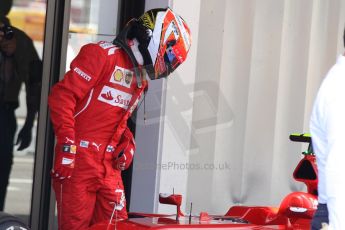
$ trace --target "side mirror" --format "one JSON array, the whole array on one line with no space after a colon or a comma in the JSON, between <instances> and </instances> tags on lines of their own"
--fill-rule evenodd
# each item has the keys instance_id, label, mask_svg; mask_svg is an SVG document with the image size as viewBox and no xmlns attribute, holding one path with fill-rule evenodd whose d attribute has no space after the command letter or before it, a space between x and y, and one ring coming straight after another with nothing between
<instances>
[{"instance_id":1,"label":"side mirror","mask_svg":"<svg viewBox=\"0 0 345 230\"><path fill-rule=\"evenodd\" d=\"M318 181L318 172L316 162L316 158L313 150L312 143L312 139L311 134L307 133L294 133L289 136L289 137L291 141L296 142L308 143L309 145L307 150L301 153L304 155L303 159L299 162L295 169L293 173L293 178L297 181L304 183L307 187L309 195L310 194L317 195L318 193L317 187Z\"/></svg>"},{"instance_id":2,"label":"side mirror","mask_svg":"<svg viewBox=\"0 0 345 230\"><path fill-rule=\"evenodd\" d=\"M178 217L184 216L184 215L181 210L182 196L183 195L177 194L168 194L160 193L159 196L159 201L161 204L165 204L174 205L176 206L177 214L176 218L178 219Z\"/></svg>"},{"instance_id":3,"label":"side mirror","mask_svg":"<svg viewBox=\"0 0 345 230\"><path fill-rule=\"evenodd\" d=\"M304 183L307 187L308 193L315 195L319 194L318 193L318 187L317 189L318 181L318 171L316 163L316 159L314 155L305 155L304 157L299 163L296 167L293 173L293 178L297 181Z\"/></svg>"}]
</instances>

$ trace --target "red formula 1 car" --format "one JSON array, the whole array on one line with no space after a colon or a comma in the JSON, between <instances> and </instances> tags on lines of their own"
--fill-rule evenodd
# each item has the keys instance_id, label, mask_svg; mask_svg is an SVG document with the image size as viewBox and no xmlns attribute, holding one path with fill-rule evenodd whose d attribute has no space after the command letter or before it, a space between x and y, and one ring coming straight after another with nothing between
<instances>
[{"instance_id":1,"label":"red formula 1 car","mask_svg":"<svg viewBox=\"0 0 345 230\"><path fill-rule=\"evenodd\" d=\"M114 221L106 223L95 224L90 230L103 230L118 229L135 230L162 229L166 230L181 229L237 229L284 229L305 230L310 229L310 223L317 206L317 170L315 157L312 150L311 139L310 135L306 134L292 134L289 139L296 142L304 142L309 143L308 151L302 152L304 156L295 169L293 175L295 180L306 184L307 188L307 192L293 192L287 195L282 201L279 207L255 206L232 206L225 215L210 215L205 212L201 212L199 216L184 215L180 208L182 200L182 196L177 194L168 195L160 194L159 201L164 204L176 205L176 214L173 215L161 214L129 213L129 219L122 221Z\"/></svg>"}]
</instances>

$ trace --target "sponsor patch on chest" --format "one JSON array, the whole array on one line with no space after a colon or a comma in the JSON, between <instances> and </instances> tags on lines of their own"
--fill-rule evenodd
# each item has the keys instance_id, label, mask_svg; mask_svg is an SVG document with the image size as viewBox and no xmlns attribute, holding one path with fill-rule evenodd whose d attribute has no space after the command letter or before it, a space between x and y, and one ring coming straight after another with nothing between
<instances>
[{"instance_id":1,"label":"sponsor patch on chest","mask_svg":"<svg viewBox=\"0 0 345 230\"><path fill-rule=\"evenodd\" d=\"M120 107L127 110L131 100L132 96L132 95L117 89L112 88L108 86L104 86L99 96L98 95L98 100L106 103L116 107Z\"/></svg>"},{"instance_id":2,"label":"sponsor patch on chest","mask_svg":"<svg viewBox=\"0 0 345 230\"><path fill-rule=\"evenodd\" d=\"M80 143L80 147L87 148L88 148L89 144L89 141L87 141L81 140Z\"/></svg>"},{"instance_id":3,"label":"sponsor patch on chest","mask_svg":"<svg viewBox=\"0 0 345 230\"><path fill-rule=\"evenodd\" d=\"M116 66L110 78L110 82L116 84L123 86L127 88L130 88L133 78L133 71L120 67Z\"/></svg>"}]
</instances>

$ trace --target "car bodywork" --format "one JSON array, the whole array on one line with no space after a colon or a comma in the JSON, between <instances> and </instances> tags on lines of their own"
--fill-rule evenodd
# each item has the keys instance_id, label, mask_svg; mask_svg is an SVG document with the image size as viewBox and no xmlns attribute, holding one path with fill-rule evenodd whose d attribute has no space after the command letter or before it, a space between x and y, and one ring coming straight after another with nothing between
<instances>
[{"instance_id":1,"label":"car bodywork","mask_svg":"<svg viewBox=\"0 0 345 230\"><path fill-rule=\"evenodd\" d=\"M184 215L180 208L182 200L182 196L177 194L165 195L167 194L160 194L160 203L174 205L176 205L176 215L159 214L133 213L129 213L129 219L122 221L100 223L93 226L91 230L125 229L130 230L163 229L167 230L180 229L248 229L298 229L305 230L310 229L310 224L317 207L317 181L318 183L316 160L312 149L311 138L309 134L296 134L290 134L290 140L297 142L304 142L309 143L308 149L302 153L304 156L298 164L293 173L294 180L304 183L307 187L307 192L293 192L284 197L279 207L259 206L232 206L225 215L210 215L205 212L201 212L199 216Z\"/></svg>"}]
</instances>

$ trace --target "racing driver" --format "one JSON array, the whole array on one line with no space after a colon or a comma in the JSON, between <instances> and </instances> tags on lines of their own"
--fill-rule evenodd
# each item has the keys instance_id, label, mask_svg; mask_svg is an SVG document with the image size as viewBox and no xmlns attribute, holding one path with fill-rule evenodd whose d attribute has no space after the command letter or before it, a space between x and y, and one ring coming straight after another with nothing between
<instances>
[{"instance_id":1,"label":"racing driver","mask_svg":"<svg viewBox=\"0 0 345 230\"><path fill-rule=\"evenodd\" d=\"M166 77L172 72L186 59L191 43L190 31L183 19L169 9L154 9L147 12L138 19L132 19L118 35L113 43L103 42L83 46L77 56L72 62L69 70L62 81L58 82L52 89L49 98L49 103L51 118L56 136L55 157L54 167L52 171L53 185L56 195L58 214L59 230L70 230L87 229L93 224L105 221L113 221L127 218L126 205L121 174L131 163L135 149L135 144L133 136L127 125L127 121L143 96L148 86L147 76L152 80Z\"/></svg>"}]
</instances>

